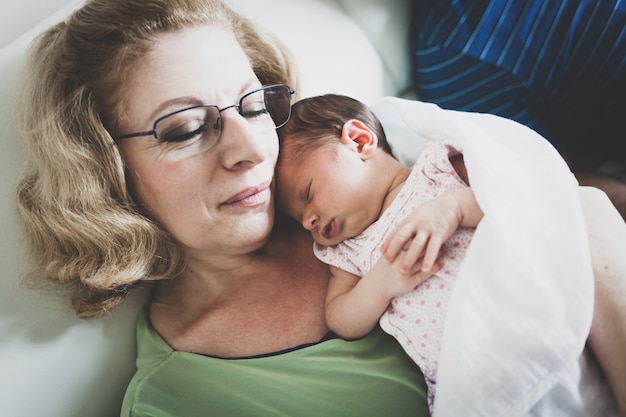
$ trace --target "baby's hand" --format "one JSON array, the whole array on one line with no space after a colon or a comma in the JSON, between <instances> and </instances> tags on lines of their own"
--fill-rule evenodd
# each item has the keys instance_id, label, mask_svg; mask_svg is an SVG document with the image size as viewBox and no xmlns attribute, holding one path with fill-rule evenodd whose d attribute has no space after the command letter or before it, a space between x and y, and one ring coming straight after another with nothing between
<instances>
[{"instance_id":1,"label":"baby's hand","mask_svg":"<svg viewBox=\"0 0 626 417\"><path fill-rule=\"evenodd\" d=\"M436 261L432 267L425 271L421 268L422 259L419 259L415 262L406 261L407 251L401 250L393 261L388 262L381 257L373 267L369 274L366 274L361 280L365 285L365 280L369 281L369 285L388 302L393 298L407 293L412 291L420 284L436 273L444 264L440 261ZM412 266L405 272L401 272L401 266L405 261Z\"/></svg>"},{"instance_id":2,"label":"baby's hand","mask_svg":"<svg viewBox=\"0 0 626 417\"><path fill-rule=\"evenodd\" d=\"M405 273L411 270L422 256L421 271L426 272L430 271L438 256L441 246L456 230L459 226L462 216L461 208L453 193L447 192L423 204L416 209L403 221L399 224L381 246L382 258L388 262L393 262L402 250L407 250L400 265L400 272Z\"/></svg>"}]
</instances>

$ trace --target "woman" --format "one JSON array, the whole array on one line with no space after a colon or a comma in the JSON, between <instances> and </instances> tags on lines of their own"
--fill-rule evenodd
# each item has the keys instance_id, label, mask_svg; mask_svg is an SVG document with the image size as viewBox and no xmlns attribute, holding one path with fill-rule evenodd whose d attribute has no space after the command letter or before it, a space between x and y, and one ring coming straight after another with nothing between
<instances>
[{"instance_id":1,"label":"woman","mask_svg":"<svg viewBox=\"0 0 626 417\"><path fill-rule=\"evenodd\" d=\"M122 415L313 415L427 415L423 376L393 341L378 330L357 342L347 342L329 335L322 311L329 270L313 258L310 237L286 220L274 218L273 171L279 149L275 126L288 119L290 90L282 85L262 90L263 85L286 84L297 89L296 77L288 57L277 43L218 1L158 1L97 0L89 2L66 21L47 31L35 46L22 99L22 134L31 148L38 169L19 185L19 204L41 272L49 279L73 286L74 306L79 316L87 318L102 314L118 305L130 289L147 280L157 280L148 311L140 317L138 327L139 367L125 398ZM269 110L275 122L263 111L263 98L272 94L283 98Z\"/></svg>"},{"instance_id":2,"label":"woman","mask_svg":"<svg viewBox=\"0 0 626 417\"><path fill-rule=\"evenodd\" d=\"M122 415L192 416L197 415L428 415L423 376L393 341L377 329L359 341L349 342L330 336L322 314L329 270L312 257L310 237L288 220L274 216L273 171L279 148L274 128L287 119L284 104L269 104L270 121L258 97L290 95L290 87L297 90L296 76L288 57L278 43L216 0L93 0L41 36L34 48L21 98L21 133L31 152L36 169L18 185L18 202L41 276L71 287L77 315L87 318L100 315L120 304L129 291L147 281L156 281L149 306L138 319L138 368L125 397Z\"/></svg>"}]
</instances>

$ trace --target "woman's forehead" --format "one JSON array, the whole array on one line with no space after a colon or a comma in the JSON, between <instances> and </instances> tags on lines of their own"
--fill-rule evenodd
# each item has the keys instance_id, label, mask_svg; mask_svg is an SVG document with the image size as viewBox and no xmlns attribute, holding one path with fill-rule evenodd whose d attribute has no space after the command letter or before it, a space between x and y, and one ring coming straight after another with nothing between
<instances>
[{"instance_id":1,"label":"woman's forehead","mask_svg":"<svg viewBox=\"0 0 626 417\"><path fill-rule=\"evenodd\" d=\"M152 117L165 102L175 102L178 98L185 97L201 102L219 104L223 101L227 103L240 96L250 80L255 78L248 58L230 30L217 26L207 25L188 28L177 32L160 35L149 52L137 64L127 78L126 85L122 86L122 92L127 113L135 114L139 119Z\"/></svg>"},{"instance_id":2,"label":"woman's forehead","mask_svg":"<svg viewBox=\"0 0 626 417\"><path fill-rule=\"evenodd\" d=\"M189 81L196 84L191 88L195 90L207 85L216 85L226 89L232 81L236 85L240 78L248 79L252 71L248 58L231 31L217 26L201 26L186 29L179 32L163 35L156 43L143 62L144 74L138 74L138 79L148 74L150 78L145 78L146 81L156 83L169 83L173 87L185 88L189 86L184 82Z\"/></svg>"}]
</instances>

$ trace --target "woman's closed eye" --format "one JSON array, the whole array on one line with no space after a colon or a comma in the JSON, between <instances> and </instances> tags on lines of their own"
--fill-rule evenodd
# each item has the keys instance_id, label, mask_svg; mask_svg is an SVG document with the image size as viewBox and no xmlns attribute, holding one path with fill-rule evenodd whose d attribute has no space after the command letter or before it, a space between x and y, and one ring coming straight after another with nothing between
<instances>
[{"instance_id":1,"label":"woman's closed eye","mask_svg":"<svg viewBox=\"0 0 626 417\"><path fill-rule=\"evenodd\" d=\"M214 128L211 126L207 126L206 120L194 119L173 127L168 127L162 132L158 132L157 135L159 142L172 143L180 143L200 138L207 129Z\"/></svg>"},{"instance_id":2,"label":"woman's closed eye","mask_svg":"<svg viewBox=\"0 0 626 417\"><path fill-rule=\"evenodd\" d=\"M244 101L240 110L241 115L248 120L265 119L269 118L269 112L266 105L264 99L253 96L248 96Z\"/></svg>"},{"instance_id":3,"label":"woman's closed eye","mask_svg":"<svg viewBox=\"0 0 626 417\"><path fill-rule=\"evenodd\" d=\"M173 160L177 160L195 155L212 148L219 140L221 129L219 114L212 105L211 107L200 107L196 109L189 109L161 119L156 128L156 146L162 152L161 156Z\"/></svg>"},{"instance_id":4,"label":"woman's closed eye","mask_svg":"<svg viewBox=\"0 0 626 417\"><path fill-rule=\"evenodd\" d=\"M247 119L250 120L250 119L263 118L264 118L270 115L269 114L268 110L264 107L263 108L253 109L246 109L242 110L242 116Z\"/></svg>"}]
</instances>

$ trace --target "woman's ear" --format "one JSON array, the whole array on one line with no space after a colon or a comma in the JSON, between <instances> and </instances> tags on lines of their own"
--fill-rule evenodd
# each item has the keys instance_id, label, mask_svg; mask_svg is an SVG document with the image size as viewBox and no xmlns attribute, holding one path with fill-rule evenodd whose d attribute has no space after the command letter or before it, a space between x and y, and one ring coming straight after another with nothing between
<instances>
[{"instance_id":1,"label":"woman's ear","mask_svg":"<svg viewBox=\"0 0 626 417\"><path fill-rule=\"evenodd\" d=\"M349 146L360 155L361 159L364 160L370 159L374 151L378 146L378 142L377 137L373 131L360 121L352 118L343 125L340 142Z\"/></svg>"}]
</instances>

